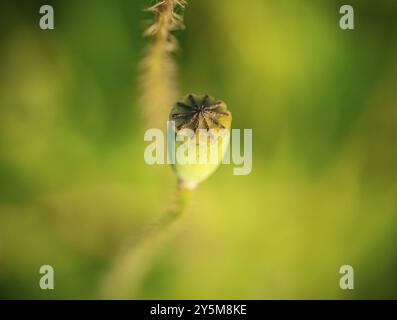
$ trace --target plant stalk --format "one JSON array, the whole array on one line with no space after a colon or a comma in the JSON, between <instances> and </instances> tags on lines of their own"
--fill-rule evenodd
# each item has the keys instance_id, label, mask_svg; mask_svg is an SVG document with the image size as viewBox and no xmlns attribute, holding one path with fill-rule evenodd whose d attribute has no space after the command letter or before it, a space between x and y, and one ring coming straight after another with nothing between
<instances>
[{"instance_id":1,"label":"plant stalk","mask_svg":"<svg viewBox=\"0 0 397 320\"><path fill-rule=\"evenodd\" d=\"M120 299L135 298L147 271L150 267L151 263L155 256L161 248L166 245L170 237L174 234L171 227L187 210L194 190L183 187L179 182L176 192L176 200L173 206L163 214L157 222L150 225L140 236L133 239L124 248L116 258L113 267L110 272L105 278L101 292L104 299Z\"/></svg>"}]
</instances>

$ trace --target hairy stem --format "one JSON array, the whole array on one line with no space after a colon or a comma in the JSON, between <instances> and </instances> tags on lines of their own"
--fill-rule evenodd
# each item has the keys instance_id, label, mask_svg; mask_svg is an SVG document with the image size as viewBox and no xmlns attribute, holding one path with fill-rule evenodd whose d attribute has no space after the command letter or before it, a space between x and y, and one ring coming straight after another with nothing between
<instances>
[{"instance_id":1,"label":"hairy stem","mask_svg":"<svg viewBox=\"0 0 397 320\"><path fill-rule=\"evenodd\" d=\"M153 23L146 31L144 35L151 37L152 41L146 50L142 63L141 88L141 100L146 115L147 125L162 128L165 124L170 109L176 99L177 94L175 80L176 67L173 60L172 54L177 48L177 42L172 32L179 29L183 29L183 17L177 13L186 6L186 0L159 0L147 10L154 14L155 18ZM159 248L164 244L171 233L170 228L177 219L186 211L192 190L179 183L176 195L176 204L169 210L155 223L150 226L138 237L129 242L116 258L112 269L105 279L102 290L103 298L133 298L137 291L152 260Z\"/></svg>"},{"instance_id":2,"label":"hairy stem","mask_svg":"<svg viewBox=\"0 0 397 320\"><path fill-rule=\"evenodd\" d=\"M178 47L176 38L172 34L173 31L184 28L183 21L183 17L176 12L183 10L186 4L186 0L161 0L147 10L151 12L156 16L153 23L143 35L151 37L152 41L147 49L142 62L141 89L141 102L143 106L147 122L150 126L163 127L166 119L168 115L169 109L177 98L176 73L176 66L173 60L172 54Z\"/></svg>"}]
</instances>

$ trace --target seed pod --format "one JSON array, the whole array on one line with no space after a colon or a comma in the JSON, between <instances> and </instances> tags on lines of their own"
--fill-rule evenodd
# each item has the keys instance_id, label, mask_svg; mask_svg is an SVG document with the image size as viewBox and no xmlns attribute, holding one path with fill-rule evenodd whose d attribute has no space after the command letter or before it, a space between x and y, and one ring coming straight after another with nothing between
<instances>
[{"instance_id":1,"label":"seed pod","mask_svg":"<svg viewBox=\"0 0 397 320\"><path fill-rule=\"evenodd\" d=\"M228 148L230 140L230 132L232 117L231 112L227 110L226 104L207 95L202 96L189 94L181 101L176 103L171 110L169 120L175 122L175 131L173 143L176 149L170 148L170 141L168 141L169 146L168 151L176 153L170 156L176 161L172 166L183 186L190 188L194 188L197 184L209 177L217 168L221 162Z\"/></svg>"}]
</instances>

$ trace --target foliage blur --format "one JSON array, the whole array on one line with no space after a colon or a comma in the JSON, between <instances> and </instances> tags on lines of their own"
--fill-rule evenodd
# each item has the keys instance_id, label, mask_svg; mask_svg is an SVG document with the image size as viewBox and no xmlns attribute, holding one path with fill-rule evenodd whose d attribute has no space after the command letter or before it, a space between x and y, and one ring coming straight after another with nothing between
<instances>
[{"instance_id":1,"label":"foliage blur","mask_svg":"<svg viewBox=\"0 0 397 320\"><path fill-rule=\"evenodd\" d=\"M181 96L189 92L209 94L226 101L233 114L233 128L253 128L253 172L247 176L233 176L231 165L224 165L197 190L192 208L180 222L181 230L155 257L138 291L138 298L224 298L274 299L279 298L397 298L397 147L397 1L349 0L355 10L355 31L342 31L339 27L341 1L191 0L185 14L186 30L178 33L181 49L177 55ZM139 65L146 43L142 35L150 15L142 10L151 2L138 0L90 1L86 0L46 1L55 8L55 31L42 31L38 26L41 1L1 2L0 9L0 298L96 298L115 256L128 239L154 220L172 200L176 179L168 166L147 166L143 160L145 122L139 105ZM51 264L55 270L55 291L43 291L38 287L40 265ZM355 291L339 290L339 266L351 264L355 270Z\"/></svg>"}]
</instances>

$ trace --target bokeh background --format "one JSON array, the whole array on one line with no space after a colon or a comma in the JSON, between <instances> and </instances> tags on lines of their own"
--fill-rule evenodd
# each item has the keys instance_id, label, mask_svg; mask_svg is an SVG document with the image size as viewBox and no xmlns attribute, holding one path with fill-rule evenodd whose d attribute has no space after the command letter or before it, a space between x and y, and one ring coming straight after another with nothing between
<instances>
[{"instance_id":1,"label":"bokeh background","mask_svg":"<svg viewBox=\"0 0 397 320\"><path fill-rule=\"evenodd\" d=\"M210 94L226 101L234 116L233 128L253 128L253 172L247 176L232 176L232 166L223 166L197 189L190 211L181 219L177 236L156 253L134 295L124 297L145 299L166 298L217 299L397 298L397 17L397 1L371 1L191 0L185 14L186 31L177 33L181 48L176 57L179 68L178 81L181 95L191 92ZM148 166L143 162L145 120L139 107L139 64L147 41L141 37L150 14L143 12L149 1L139 0L89 1L33 1L1 1L0 17L0 298L79 299L97 298L117 254L130 236L137 234L163 212L173 198L176 179L168 166ZM355 31L342 31L339 27L339 7L347 2L355 8ZM39 6L52 3L55 10L55 31L42 31L39 27ZM46 263L55 268L55 290L45 291L39 289L39 267ZM339 267L345 264L353 265L355 272L355 290L339 290Z\"/></svg>"}]
</instances>

